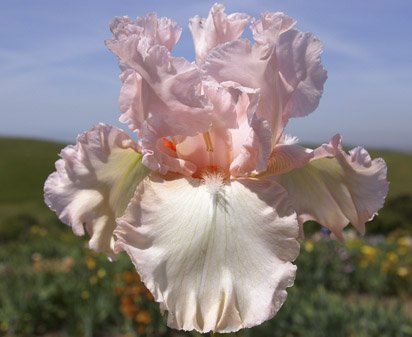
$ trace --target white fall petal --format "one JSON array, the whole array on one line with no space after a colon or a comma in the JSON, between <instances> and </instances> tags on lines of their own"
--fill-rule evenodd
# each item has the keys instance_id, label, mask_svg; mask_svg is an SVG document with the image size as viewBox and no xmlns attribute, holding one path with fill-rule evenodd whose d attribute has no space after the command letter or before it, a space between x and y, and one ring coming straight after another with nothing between
<instances>
[{"instance_id":1,"label":"white fall petal","mask_svg":"<svg viewBox=\"0 0 412 337\"><path fill-rule=\"evenodd\" d=\"M141 155L137 146L126 133L114 127L100 124L89 131L80 135L75 146L66 146L59 155L63 158L56 162L56 171L49 176L45 184L45 202L52 210L56 212L62 222L68 224L77 235L84 235L84 227L91 237L89 243L90 248L99 252L105 252L109 257L113 257L113 248L114 244L113 231L116 225L115 219L122 215L132 197L137 185L150 171L141 164Z\"/></svg>"},{"instance_id":2,"label":"white fall petal","mask_svg":"<svg viewBox=\"0 0 412 337\"><path fill-rule=\"evenodd\" d=\"M276 183L262 180L244 179L223 182L220 176L213 175L200 179L170 177L165 179L153 173L140 184L124 215L117 222L115 251L127 251L145 284L164 309L168 311L168 325L176 329L223 332L230 332L257 325L274 316L285 300L287 295L285 288L292 286L297 268L291 263L299 253L297 219L284 189Z\"/></svg>"},{"instance_id":3,"label":"white fall petal","mask_svg":"<svg viewBox=\"0 0 412 337\"><path fill-rule=\"evenodd\" d=\"M343 240L343 228L351 223L361 234L365 234L365 223L373 218L377 211L382 207L388 191L388 183L386 179L387 170L386 163L380 158L372 160L367 151L359 146L347 154L342 150L340 135L335 135L329 144L325 144L312 152L313 157L306 165L279 176L277 180L287 191L293 203L301 224L309 220L314 220L326 227L339 239Z\"/></svg>"}]
</instances>

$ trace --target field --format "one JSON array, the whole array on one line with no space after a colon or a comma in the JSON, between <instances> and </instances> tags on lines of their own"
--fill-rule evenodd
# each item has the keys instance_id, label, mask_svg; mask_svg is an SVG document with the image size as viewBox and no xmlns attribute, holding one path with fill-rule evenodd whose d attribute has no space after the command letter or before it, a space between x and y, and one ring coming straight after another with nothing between
<instances>
[{"instance_id":1,"label":"field","mask_svg":"<svg viewBox=\"0 0 412 337\"><path fill-rule=\"evenodd\" d=\"M43 184L48 174L53 171L58 152L65 145L42 141L4 138L0 142L0 336L177 336L185 334L165 328L165 321L126 256L121 255L116 263L110 263L104 256L96 255L85 248L85 240L74 236L69 228L59 222L43 203ZM325 336L360 337L381 336L385 337L412 336L412 178L412 155L385 151L371 151L373 157L381 156L387 161L390 192L385 206L379 217L367 225L368 235L362 238L354 234L343 244L330 240L314 223L307 226L309 234L303 243L298 261L298 272L295 286L289 290L289 296L284 306L274 319L258 327L240 332L238 336L275 336L298 337Z\"/></svg>"}]
</instances>

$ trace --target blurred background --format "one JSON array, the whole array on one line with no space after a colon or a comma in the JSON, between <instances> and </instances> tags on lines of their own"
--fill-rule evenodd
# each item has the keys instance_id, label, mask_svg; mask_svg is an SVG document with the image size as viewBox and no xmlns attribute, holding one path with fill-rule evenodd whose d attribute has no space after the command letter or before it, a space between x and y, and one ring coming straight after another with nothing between
<instances>
[{"instance_id":1,"label":"blurred background","mask_svg":"<svg viewBox=\"0 0 412 337\"><path fill-rule=\"evenodd\" d=\"M86 240L74 236L43 203L42 189L45 179L53 170L61 148L75 141L76 136L99 122L120 126L117 99L120 85L117 59L104 47L104 40L111 37L107 25L114 16L128 15L133 18L153 11L173 19L183 28L181 39L173 51L174 55L194 59L191 37L187 27L188 19L197 14L206 17L213 1L156 1L120 0L59 1L45 0L27 1L1 0L0 5L0 171L0 336L177 336L183 334L166 328L164 319L127 258L121 254L116 264L86 249ZM222 2L228 12L245 12L256 17L263 11L282 11L298 20L298 29L313 32L324 44L323 63L329 74L319 108L306 118L291 120L287 130L304 144L315 145L328 141L338 131L347 146L364 145L374 157L381 156L387 161L390 190L386 203L379 216L367 225L367 236L360 237L348 230L345 244L335 242L314 223L306 225L307 234L297 261L298 269L296 285L289 290L289 297L277 317L261 326L238 334L248 336L343 336L412 336L412 94L412 20L412 2L399 0L327 2L322 0L308 1L231 0Z\"/></svg>"}]
</instances>

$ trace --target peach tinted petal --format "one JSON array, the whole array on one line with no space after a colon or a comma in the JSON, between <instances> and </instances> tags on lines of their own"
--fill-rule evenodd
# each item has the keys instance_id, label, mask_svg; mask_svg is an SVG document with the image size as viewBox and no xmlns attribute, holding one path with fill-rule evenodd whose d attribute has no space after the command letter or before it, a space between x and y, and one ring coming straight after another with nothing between
<instances>
[{"instance_id":1,"label":"peach tinted petal","mask_svg":"<svg viewBox=\"0 0 412 337\"><path fill-rule=\"evenodd\" d=\"M252 31L256 42L253 46L246 40L237 40L219 46L212 50L207 57L203 68L205 73L220 82L230 80L237 82L243 86L253 88L261 88L261 98L257 112L257 117L266 119L270 124L273 135L273 144L278 141L289 118L303 116L313 111L317 106L323 90L323 85L326 79L326 73L320 62L321 44L312 34L301 32L293 28L295 21L281 13L264 13L260 20L252 24Z\"/></svg>"},{"instance_id":2,"label":"peach tinted petal","mask_svg":"<svg viewBox=\"0 0 412 337\"><path fill-rule=\"evenodd\" d=\"M340 136L336 135L329 144L325 144L314 151L314 156L308 164L301 168L296 169L280 176L278 181L288 192L293 203L301 223L309 220L313 220L330 229L337 238L343 239L342 230L348 223L352 223L361 234L365 233L365 223L373 218L383 204L388 191L388 183L386 179L387 168L385 162L380 158L372 160L366 150L359 147L352 150L347 154L342 150Z\"/></svg>"},{"instance_id":3,"label":"peach tinted petal","mask_svg":"<svg viewBox=\"0 0 412 337\"><path fill-rule=\"evenodd\" d=\"M277 67L276 55L271 48L256 44L252 46L248 40L237 40L219 46L215 48L208 54L203 69L206 75L211 77L219 82L230 81L235 82L244 87L256 89L260 89L260 100L256 112L256 117L267 120L274 138L281 133L281 119L282 97L280 97L281 92L278 84L280 79Z\"/></svg>"},{"instance_id":4,"label":"peach tinted petal","mask_svg":"<svg viewBox=\"0 0 412 337\"><path fill-rule=\"evenodd\" d=\"M143 130L144 137L142 140L142 150L143 158L142 160L143 164L151 169L165 175L168 171L178 173L185 175L191 175L195 172L197 168L195 164L187 160L178 157L176 151L171 150L169 146L165 146L164 141L163 134L157 132L149 123L145 122Z\"/></svg>"},{"instance_id":5,"label":"peach tinted petal","mask_svg":"<svg viewBox=\"0 0 412 337\"><path fill-rule=\"evenodd\" d=\"M216 4L212 6L207 19L196 16L190 19L189 27L193 38L197 61L199 64L203 63L208 52L216 46L222 43L238 39L242 34L250 19L248 15L241 13L234 13L227 16L224 12L224 6L220 4Z\"/></svg>"},{"instance_id":6,"label":"peach tinted petal","mask_svg":"<svg viewBox=\"0 0 412 337\"><path fill-rule=\"evenodd\" d=\"M158 18L155 13L151 13L144 17L138 17L135 22L126 16L114 18L110 24L110 29L113 34L115 39L119 40L126 39L130 36L134 35L138 35L145 39L147 45L164 45L170 52L179 39L181 34L181 28L177 26L177 24L168 18L162 17Z\"/></svg>"},{"instance_id":7,"label":"peach tinted petal","mask_svg":"<svg viewBox=\"0 0 412 337\"><path fill-rule=\"evenodd\" d=\"M314 156L314 151L305 148L298 145L292 144L281 144L276 146L275 147L270 156L268 165L267 170L263 172L261 176L281 175L289 172L295 169L304 167Z\"/></svg>"},{"instance_id":8,"label":"peach tinted petal","mask_svg":"<svg viewBox=\"0 0 412 337\"><path fill-rule=\"evenodd\" d=\"M113 232L116 225L115 218L122 215L134 192L137 185L149 172L141 163L141 157L137 145L122 131L116 128L102 124L99 124L89 131L78 136L76 145L64 148L60 155L62 159L56 161L56 171L48 177L44 188L46 204L57 214L62 222L72 227L75 234L84 235L84 227L90 236L89 246L93 250L106 253L112 258L114 245Z\"/></svg>"},{"instance_id":9,"label":"peach tinted petal","mask_svg":"<svg viewBox=\"0 0 412 337\"><path fill-rule=\"evenodd\" d=\"M304 33L295 29L292 29L280 35L276 46L279 71L281 75L282 81L281 89L283 90L282 97L284 97L283 112L283 121L285 125L290 117L300 117L305 116L315 110L319 103L323 90L323 86L327 78L327 74L321 63L322 44L312 33Z\"/></svg>"},{"instance_id":10,"label":"peach tinted petal","mask_svg":"<svg viewBox=\"0 0 412 337\"><path fill-rule=\"evenodd\" d=\"M266 12L261 14L261 18L253 23L251 27L253 35L254 40L260 44L275 44L282 33L294 27L296 23L294 19L286 15L281 12Z\"/></svg>"},{"instance_id":11,"label":"peach tinted petal","mask_svg":"<svg viewBox=\"0 0 412 337\"><path fill-rule=\"evenodd\" d=\"M153 175L140 185L124 216L118 220L116 248L127 252L146 285L162 308L168 311L168 326L177 329L222 332L229 332L257 325L274 316L286 299L287 294L285 289L293 284L296 267L291 262L297 257L299 246L297 241L298 229L295 213L291 209L285 191L274 182L250 180L223 182L218 175L205 176L204 180L187 178L165 179Z\"/></svg>"},{"instance_id":12,"label":"peach tinted petal","mask_svg":"<svg viewBox=\"0 0 412 337\"><path fill-rule=\"evenodd\" d=\"M236 99L226 87L222 86L215 82L203 81L203 88L209 100L213 106L213 116L212 125L206 134L200 134L194 137L180 137L179 142L176 148L178 157L189 161L197 166L198 173L209 167L219 168L219 170L229 172L229 166L232 160L232 138L229 129L237 127Z\"/></svg>"},{"instance_id":13,"label":"peach tinted petal","mask_svg":"<svg viewBox=\"0 0 412 337\"><path fill-rule=\"evenodd\" d=\"M269 123L264 119L258 117L256 112L260 97L260 91L255 89L245 88L233 82L226 82L225 85L232 89L233 95L238 95L236 108L238 128L230 130L232 136L233 152L233 160L230 166L230 171L231 175L237 177L250 175L253 172L259 172L265 170L268 162L269 156L271 152L272 140L272 135Z\"/></svg>"},{"instance_id":14,"label":"peach tinted petal","mask_svg":"<svg viewBox=\"0 0 412 337\"><path fill-rule=\"evenodd\" d=\"M118 56L123 72L121 76L123 83L119 100L123 114L120 120L127 123L132 131L137 131L142 142L144 162L149 164L152 169L161 166L164 160L158 160L157 156L152 153L158 141L164 137L179 135L188 136L193 136L206 130L210 127L212 119L211 108L202 93L201 76L197 66L181 58L175 58L171 56L169 50L176 41L178 36L174 23L163 18L159 19L154 16L149 16L145 18L139 18L126 33L117 33L125 30L118 28L119 24L122 28L124 23L113 23L112 28L114 38L105 42L108 48ZM167 168L161 168L162 172L166 172Z\"/></svg>"}]
</instances>

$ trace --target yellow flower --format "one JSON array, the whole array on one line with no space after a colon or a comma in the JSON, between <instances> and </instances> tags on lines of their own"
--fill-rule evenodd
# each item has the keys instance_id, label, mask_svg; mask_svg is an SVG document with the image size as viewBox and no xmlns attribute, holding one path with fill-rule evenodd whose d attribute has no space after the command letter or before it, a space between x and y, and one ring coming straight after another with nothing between
<instances>
[{"instance_id":1,"label":"yellow flower","mask_svg":"<svg viewBox=\"0 0 412 337\"><path fill-rule=\"evenodd\" d=\"M393 252L389 252L387 255L387 259L390 264L394 264L398 263L399 259L397 254Z\"/></svg>"},{"instance_id":2,"label":"yellow flower","mask_svg":"<svg viewBox=\"0 0 412 337\"><path fill-rule=\"evenodd\" d=\"M411 247L412 245L412 239L407 237L400 237L397 241L398 245L404 247Z\"/></svg>"},{"instance_id":3,"label":"yellow flower","mask_svg":"<svg viewBox=\"0 0 412 337\"><path fill-rule=\"evenodd\" d=\"M105 277L106 276L106 272L105 269L101 268L97 271L97 277L101 279Z\"/></svg>"},{"instance_id":4,"label":"yellow flower","mask_svg":"<svg viewBox=\"0 0 412 337\"><path fill-rule=\"evenodd\" d=\"M399 267L397 270L397 274L398 276L403 278L407 276L408 276L409 272L408 268L406 267Z\"/></svg>"},{"instance_id":5,"label":"yellow flower","mask_svg":"<svg viewBox=\"0 0 412 337\"><path fill-rule=\"evenodd\" d=\"M314 245L312 241L309 240L305 242L304 247L305 251L309 253L311 253L313 251L314 247Z\"/></svg>"},{"instance_id":6,"label":"yellow flower","mask_svg":"<svg viewBox=\"0 0 412 337\"><path fill-rule=\"evenodd\" d=\"M141 324L147 325L151 322L151 318L149 312L145 310L140 310L136 316L136 321Z\"/></svg>"},{"instance_id":7,"label":"yellow flower","mask_svg":"<svg viewBox=\"0 0 412 337\"><path fill-rule=\"evenodd\" d=\"M377 254L377 249L371 246L365 245L361 247L361 253L366 257L370 259L375 259L375 258Z\"/></svg>"},{"instance_id":8,"label":"yellow flower","mask_svg":"<svg viewBox=\"0 0 412 337\"><path fill-rule=\"evenodd\" d=\"M86 265L89 270L92 270L96 268L96 262L93 258L89 257L87 257L86 260Z\"/></svg>"}]
</instances>

